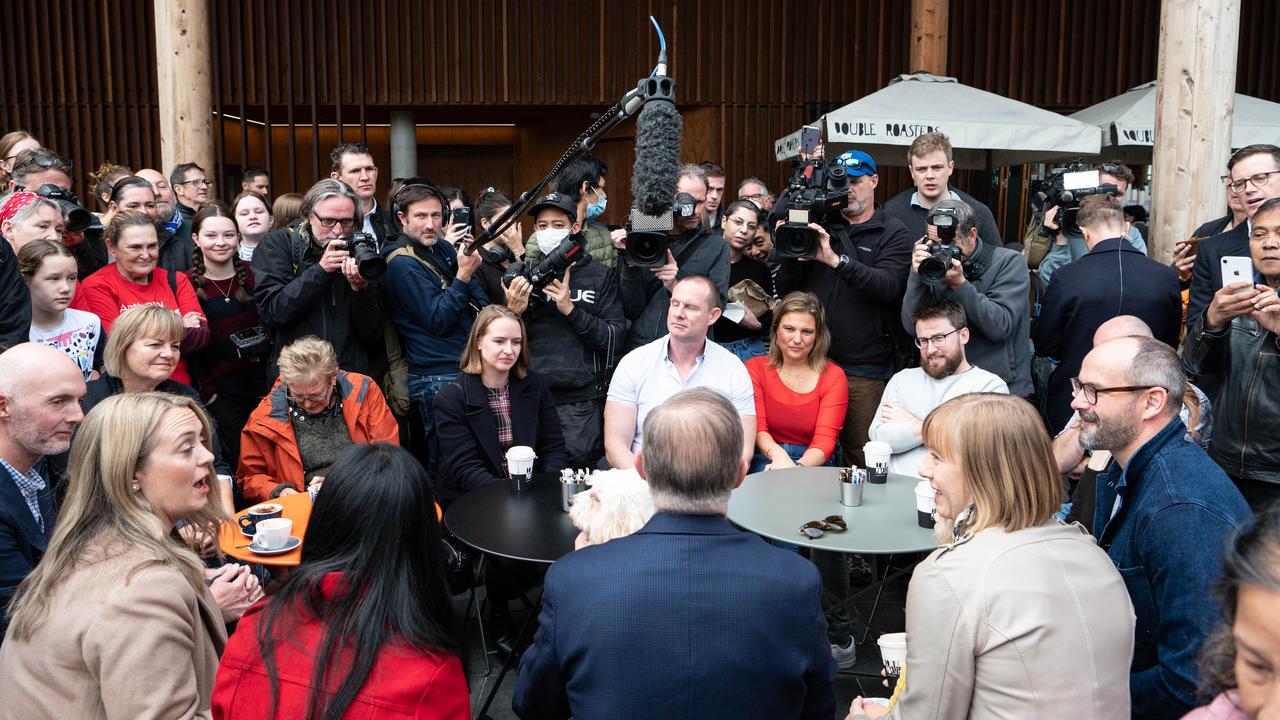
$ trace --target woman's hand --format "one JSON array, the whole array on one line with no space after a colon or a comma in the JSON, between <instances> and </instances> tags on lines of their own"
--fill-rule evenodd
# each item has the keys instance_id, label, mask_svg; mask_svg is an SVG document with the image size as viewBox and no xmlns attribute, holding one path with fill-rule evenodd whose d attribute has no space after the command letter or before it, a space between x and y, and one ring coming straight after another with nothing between
<instances>
[{"instance_id":1,"label":"woman's hand","mask_svg":"<svg viewBox=\"0 0 1280 720\"><path fill-rule=\"evenodd\" d=\"M222 614L224 622L231 622L239 619L250 606L262 598L263 594L259 581L252 573L248 565L229 564L208 572L211 578L210 589Z\"/></svg>"},{"instance_id":2,"label":"woman's hand","mask_svg":"<svg viewBox=\"0 0 1280 720\"><path fill-rule=\"evenodd\" d=\"M191 329L198 328L204 321L204 317L198 312L192 311L182 315L182 324L185 329Z\"/></svg>"}]
</instances>

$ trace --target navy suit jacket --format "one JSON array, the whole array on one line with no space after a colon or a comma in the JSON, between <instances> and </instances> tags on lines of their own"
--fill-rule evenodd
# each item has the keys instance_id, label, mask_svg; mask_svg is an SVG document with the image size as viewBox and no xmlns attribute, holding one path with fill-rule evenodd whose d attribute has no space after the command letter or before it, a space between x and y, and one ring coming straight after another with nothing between
<instances>
[{"instance_id":1,"label":"navy suit jacket","mask_svg":"<svg viewBox=\"0 0 1280 720\"><path fill-rule=\"evenodd\" d=\"M1050 377L1048 385L1048 418L1052 432L1060 431L1072 414L1070 380L1078 375L1083 359L1093 347L1093 335L1101 324L1119 315L1134 315L1147 323L1157 339L1177 349L1181 328L1181 291L1176 272L1170 267L1149 258L1119 237L1098 242L1088 254L1058 269L1053 275L1042 304L1041 314L1034 331L1034 342L1037 354L1061 361Z\"/></svg>"},{"instance_id":2,"label":"navy suit jacket","mask_svg":"<svg viewBox=\"0 0 1280 720\"><path fill-rule=\"evenodd\" d=\"M1194 319L1198 317L1206 310L1214 295L1222 286L1222 280L1220 262L1222 257L1228 256L1251 257L1249 242L1248 223L1243 222L1230 230L1199 242L1196 258L1193 267L1186 316L1186 327L1190 327Z\"/></svg>"},{"instance_id":3,"label":"navy suit jacket","mask_svg":"<svg viewBox=\"0 0 1280 720\"><path fill-rule=\"evenodd\" d=\"M38 497L38 505L46 527L42 533L12 475L0 465L0 642L8 625L7 608L19 584L41 559L47 547L48 538L52 533L57 511L52 483L49 479L42 460L40 464L41 473L45 476L46 487Z\"/></svg>"},{"instance_id":4,"label":"navy suit jacket","mask_svg":"<svg viewBox=\"0 0 1280 720\"><path fill-rule=\"evenodd\" d=\"M814 566L797 554L774 548L757 536L735 530L723 516L658 513L637 533L572 553L553 564L547 573L537 636L523 658L512 702L516 714L525 719L628 720L746 720L831 719L836 711L832 682L836 672L820 604L821 582Z\"/></svg>"}]
</instances>

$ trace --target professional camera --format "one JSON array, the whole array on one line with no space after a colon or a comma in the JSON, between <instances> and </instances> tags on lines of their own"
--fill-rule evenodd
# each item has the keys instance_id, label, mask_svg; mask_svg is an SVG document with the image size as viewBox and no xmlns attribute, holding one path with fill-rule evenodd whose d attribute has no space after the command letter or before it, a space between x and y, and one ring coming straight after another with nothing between
<instances>
[{"instance_id":1,"label":"professional camera","mask_svg":"<svg viewBox=\"0 0 1280 720\"><path fill-rule=\"evenodd\" d=\"M1098 173L1079 159L1064 166L1051 170L1049 176L1032 182L1030 188L1030 199L1032 210L1043 226L1045 212L1055 207L1059 208L1056 220L1061 232L1068 235L1080 235L1081 231L1076 220L1080 202L1085 197L1098 194L1111 195L1118 192L1118 187L1112 184L1101 184Z\"/></svg>"},{"instance_id":2,"label":"professional camera","mask_svg":"<svg viewBox=\"0 0 1280 720\"><path fill-rule=\"evenodd\" d=\"M843 165L825 163L821 159L807 160L800 165L779 201L786 210L787 221L776 229L774 239L776 257L783 259L815 258L819 249L818 233L807 226L812 222L824 226L835 220L841 210L847 207L849 178Z\"/></svg>"},{"instance_id":3,"label":"professional camera","mask_svg":"<svg viewBox=\"0 0 1280 720\"><path fill-rule=\"evenodd\" d=\"M35 191L36 195L52 200L58 204L62 213L66 219L66 229L73 232L83 232L94 224L95 218L93 214L81 206L75 196L63 189L51 183L44 183Z\"/></svg>"},{"instance_id":4,"label":"professional camera","mask_svg":"<svg viewBox=\"0 0 1280 720\"><path fill-rule=\"evenodd\" d=\"M531 285L534 291L540 293L551 282L563 279L566 270L580 263L585 257L584 247L571 235L561 242L557 248L536 261L518 261L511 264L503 274L502 281L504 287L509 287L516 277L524 277Z\"/></svg>"},{"instance_id":5,"label":"professional camera","mask_svg":"<svg viewBox=\"0 0 1280 720\"><path fill-rule=\"evenodd\" d=\"M356 261L360 275L367 280L378 280L385 274L387 262L378 252L376 237L372 234L360 232L353 234L347 244L347 248L350 254Z\"/></svg>"},{"instance_id":6,"label":"professional camera","mask_svg":"<svg viewBox=\"0 0 1280 720\"><path fill-rule=\"evenodd\" d=\"M963 259L963 253L955 242L958 224L958 219L953 208L934 208L926 219L927 224L935 227L938 241L927 245L930 255L919 263L918 273L922 281L929 286L936 286L941 284L953 261Z\"/></svg>"}]
</instances>

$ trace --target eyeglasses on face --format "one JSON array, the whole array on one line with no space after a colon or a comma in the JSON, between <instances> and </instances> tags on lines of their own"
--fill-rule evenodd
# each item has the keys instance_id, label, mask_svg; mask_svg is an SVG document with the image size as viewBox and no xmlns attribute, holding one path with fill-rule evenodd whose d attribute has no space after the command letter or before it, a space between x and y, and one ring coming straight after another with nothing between
<instances>
[{"instance_id":1,"label":"eyeglasses on face","mask_svg":"<svg viewBox=\"0 0 1280 720\"><path fill-rule=\"evenodd\" d=\"M178 185L195 185L199 187L212 187L215 181L204 178L195 178L175 183Z\"/></svg>"},{"instance_id":2,"label":"eyeglasses on face","mask_svg":"<svg viewBox=\"0 0 1280 720\"><path fill-rule=\"evenodd\" d=\"M331 396L333 391L333 386L331 383L323 392L314 394L304 395L296 395L287 385L285 386L286 398L295 405L311 405L318 404L323 402L327 403Z\"/></svg>"},{"instance_id":3,"label":"eyeglasses on face","mask_svg":"<svg viewBox=\"0 0 1280 720\"><path fill-rule=\"evenodd\" d=\"M1077 377L1070 380L1073 397L1082 396L1087 403L1091 405L1096 404L1099 393L1110 393L1133 392L1151 389L1159 386L1149 385L1119 386L1100 388L1090 384L1082 383Z\"/></svg>"},{"instance_id":4,"label":"eyeglasses on face","mask_svg":"<svg viewBox=\"0 0 1280 720\"><path fill-rule=\"evenodd\" d=\"M313 213L313 217L319 222L322 228L327 229L331 229L336 225L341 225L342 229L349 230L353 228L355 223L355 219L351 217L343 218L327 218Z\"/></svg>"},{"instance_id":5,"label":"eyeglasses on face","mask_svg":"<svg viewBox=\"0 0 1280 720\"><path fill-rule=\"evenodd\" d=\"M847 529L847 523L844 518L838 515L832 515L821 520L809 521L802 525L799 532L811 539L816 539L821 537L827 532L845 532Z\"/></svg>"},{"instance_id":6,"label":"eyeglasses on face","mask_svg":"<svg viewBox=\"0 0 1280 720\"><path fill-rule=\"evenodd\" d=\"M758 227L758 223L752 221L739 218L736 216L731 216L725 221L736 226L745 226L748 230L755 231Z\"/></svg>"},{"instance_id":7,"label":"eyeglasses on face","mask_svg":"<svg viewBox=\"0 0 1280 720\"><path fill-rule=\"evenodd\" d=\"M1268 171L1270 172L1259 173L1243 179L1228 181L1228 187L1235 193L1239 193L1245 190L1248 184L1251 182L1256 189L1260 189L1266 186L1269 182L1271 176L1280 172L1280 170Z\"/></svg>"},{"instance_id":8,"label":"eyeglasses on face","mask_svg":"<svg viewBox=\"0 0 1280 720\"><path fill-rule=\"evenodd\" d=\"M951 335L958 332L960 327L947 333L934 335L926 338L917 338L913 341L918 348L923 349L928 345L932 345L936 347L941 347L946 339Z\"/></svg>"}]
</instances>

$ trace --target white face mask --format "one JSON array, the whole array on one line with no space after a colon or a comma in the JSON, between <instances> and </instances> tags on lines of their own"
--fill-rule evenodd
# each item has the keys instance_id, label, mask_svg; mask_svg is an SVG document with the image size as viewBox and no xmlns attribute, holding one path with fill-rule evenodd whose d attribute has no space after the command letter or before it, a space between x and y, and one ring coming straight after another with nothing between
<instances>
[{"instance_id":1,"label":"white face mask","mask_svg":"<svg viewBox=\"0 0 1280 720\"><path fill-rule=\"evenodd\" d=\"M561 244L570 234L570 228L547 228L549 229L540 230L535 233L535 239L540 252L544 255L548 255L561 245Z\"/></svg>"}]
</instances>

